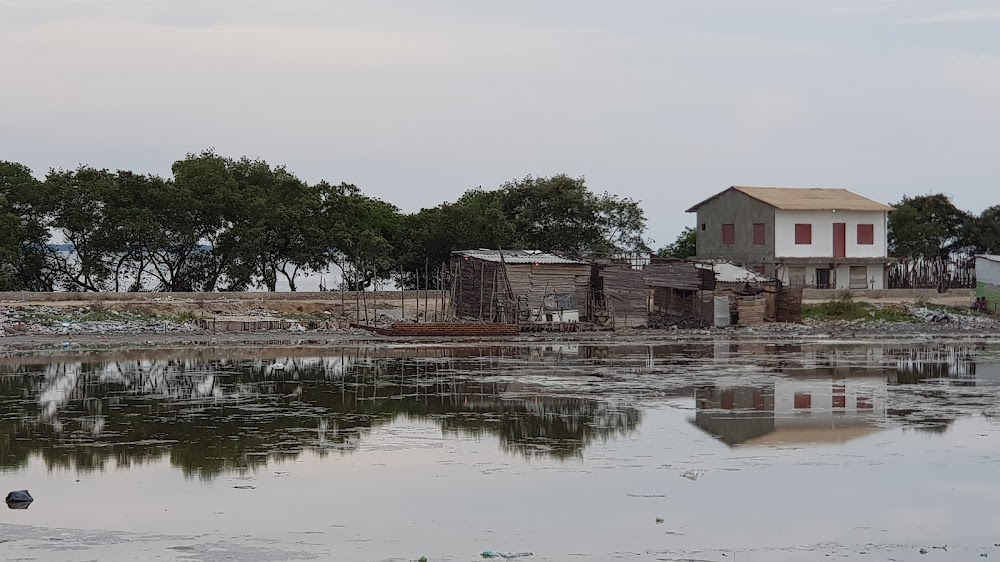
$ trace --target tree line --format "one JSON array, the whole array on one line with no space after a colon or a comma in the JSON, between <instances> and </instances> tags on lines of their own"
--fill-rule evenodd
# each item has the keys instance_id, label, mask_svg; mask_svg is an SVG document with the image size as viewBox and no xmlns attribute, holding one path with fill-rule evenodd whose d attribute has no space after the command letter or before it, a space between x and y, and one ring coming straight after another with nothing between
<instances>
[{"instance_id":1,"label":"tree line","mask_svg":"<svg viewBox=\"0 0 1000 562\"><path fill-rule=\"evenodd\" d=\"M889 256L914 260L947 261L955 257L981 254L1000 254L1000 205L989 207L979 215L958 209L947 195L940 193L913 197L905 196L892 207L896 208L889 216L887 238ZM657 252L658 256L685 259L696 255L696 231L688 226L678 236L674 242L663 247Z\"/></svg>"},{"instance_id":2,"label":"tree line","mask_svg":"<svg viewBox=\"0 0 1000 562\"><path fill-rule=\"evenodd\" d=\"M584 179L567 176L530 177L508 182L495 189L472 188L457 200L407 214L388 202L366 195L353 183L305 182L285 167L246 157L234 159L209 151L191 154L173 164L171 178L82 166L75 169L51 169L40 181L26 165L0 161L0 290L64 291L238 291L259 288L275 291L280 278L294 291L301 276L335 267L341 271L345 290L363 290L390 278L406 288L423 287L435 281L416 272L448 260L453 250L472 248L528 248L579 256L647 252L644 211L636 200L590 191Z\"/></svg>"}]
</instances>

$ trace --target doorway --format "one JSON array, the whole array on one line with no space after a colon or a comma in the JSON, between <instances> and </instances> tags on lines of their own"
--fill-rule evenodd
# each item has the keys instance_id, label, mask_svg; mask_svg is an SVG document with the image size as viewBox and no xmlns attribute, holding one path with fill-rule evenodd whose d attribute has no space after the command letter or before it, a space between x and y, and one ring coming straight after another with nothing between
<instances>
[{"instance_id":1,"label":"doorway","mask_svg":"<svg viewBox=\"0 0 1000 562\"><path fill-rule=\"evenodd\" d=\"M828 268L816 268L816 288L826 289L830 287L831 270Z\"/></svg>"}]
</instances>

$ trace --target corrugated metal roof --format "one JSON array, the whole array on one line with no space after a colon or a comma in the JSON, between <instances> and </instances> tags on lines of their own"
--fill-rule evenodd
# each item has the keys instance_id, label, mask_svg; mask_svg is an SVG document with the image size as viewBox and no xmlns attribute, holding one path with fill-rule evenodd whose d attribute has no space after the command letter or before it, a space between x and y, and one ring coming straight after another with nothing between
<instances>
[{"instance_id":1,"label":"corrugated metal roof","mask_svg":"<svg viewBox=\"0 0 1000 562\"><path fill-rule=\"evenodd\" d=\"M502 261L509 264L565 264L586 265L586 262L564 258L556 255L535 250L502 250L503 259L501 261L501 252L497 250L480 249L478 250L467 250L453 251L453 255L498 263Z\"/></svg>"},{"instance_id":2,"label":"corrugated metal roof","mask_svg":"<svg viewBox=\"0 0 1000 562\"><path fill-rule=\"evenodd\" d=\"M687 212L695 212L700 207L727 191L734 190L781 210L799 210L803 211L820 210L864 211L893 211L893 207L875 201L854 193L844 188L804 188L770 187L734 186L721 192L690 208Z\"/></svg>"}]
</instances>

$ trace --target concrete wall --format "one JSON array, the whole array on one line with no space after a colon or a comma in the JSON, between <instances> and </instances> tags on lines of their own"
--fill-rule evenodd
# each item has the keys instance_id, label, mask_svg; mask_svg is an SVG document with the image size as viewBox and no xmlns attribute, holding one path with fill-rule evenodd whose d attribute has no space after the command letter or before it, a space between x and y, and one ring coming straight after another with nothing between
<instances>
[{"instance_id":1,"label":"concrete wall","mask_svg":"<svg viewBox=\"0 0 1000 562\"><path fill-rule=\"evenodd\" d=\"M807 265L802 266L790 265L781 265L775 269L775 276L786 284L791 284L791 268L802 267L805 271L805 281L807 286L815 286L817 282L816 270L829 268L825 266ZM877 290L885 288L885 267L878 264L854 264L858 266L862 265L867 268L866 280L867 284L864 290ZM831 291L839 291L851 289L863 289L859 287L850 287L850 274L851 264L845 264L836 266L835 272L831 272L831 281L834 287Z\"/></svg>"},{"instance_id":2,"label":"concrete wall","mask_svg":"<svg viewBox=\"0 0 1000 562\"><path fill-rule=\"evenodd\" d=\"M776 235L774 228L774 208L737 191L729 190L700 207L697 212L697 254L699 259L721 259L730 261L747 267L751 267L773 261ZM757 246L753 244L753 223L765 223L765 244ZM734 224L735 244L731 245L722 244L722 224Z\"/></svg>"},{"instance_id":3,"label":"concrete wall","mask_svg":"<svg viewBox=\"0 0 1000 562\"><path fill-rule=\"evenodd\" d=\"M775 214L775 256L780 257L833 257L833 223L846 223L846 257L883 257L887 256L886 232L887 212L809 211L787 211L777 210ZM795 224L812 224L812 245L795 245ZM872 224L874 228L874 245L858 245L857 240L857 228L858 224Z\"/></svg>"},{"instance_id":4,"label":"concrete wall","mask_svg":"<svg viewBox=\"0 0 1000 562\"><path fill-rule=\"evenodd\" d=\"M996 286L1000 286L1000 262L995 261L980 257L976 259L976 279L981 282Z\"/></svg>"}]
</instances>

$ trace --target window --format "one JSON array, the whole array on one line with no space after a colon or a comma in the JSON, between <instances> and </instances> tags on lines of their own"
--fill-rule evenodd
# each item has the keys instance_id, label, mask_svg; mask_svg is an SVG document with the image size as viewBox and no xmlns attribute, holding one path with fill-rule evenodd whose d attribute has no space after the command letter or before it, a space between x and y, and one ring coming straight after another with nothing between
<instances>
[{"instance_id":1,"label":"window","mask_svg":"<svg viewBox=\"0 0 1000 562\"><path fill-rule=\"evenodd\" d=\"M731 245L735 244L735 239L734 224L722 224L722 243L725 245Z\"/></svg>"},{"instance_id":2,"label":"window","mask_svg":"<svg viewBox=\"0 0 1000 562\"><path fill-rule=\"evenodd\" d=\"M766 237L766 233L765 224L761 223L755 223L753 226L753 245L765 245Z\"/></svg>"},{"instance_id":3,"label":"window","mask_svg":"<svg viewBox=\"0 0 1000 562\"><path fill-rule=\"evenodd\" d=\"M794 409L811 409L811 393L799 392L794 393Z\"/></svg>"},{"instance_id":4,"label":"window","mask_svg":"<svg viewBox=\"0 0 1000 562\"><path fill-rule=\"evenodd\" d=\"M795 245L812 245L812 224L795 224Z\"/></svg>"},{"instance_id":5,"label":"window","mask_svg":"<svg viewBox=\"0 0 1000 562\"><path fill-rule=\"evenodd\" d=\"M706 230L706 223L702 223L701 226L701 230L704 231Z\"/></svg>"},{"instance_id":6,"label":"window","mask_svg":"<svg viewBox=\"0 0 1000 562\"><path fill-rule=\"evenodd\" d=\"M857 224L857 245L874 245L874 224Z\"/></svg>"}]
</instances>

